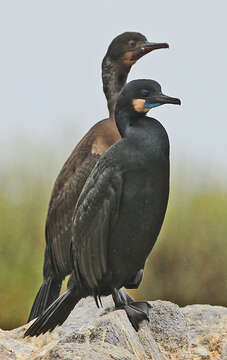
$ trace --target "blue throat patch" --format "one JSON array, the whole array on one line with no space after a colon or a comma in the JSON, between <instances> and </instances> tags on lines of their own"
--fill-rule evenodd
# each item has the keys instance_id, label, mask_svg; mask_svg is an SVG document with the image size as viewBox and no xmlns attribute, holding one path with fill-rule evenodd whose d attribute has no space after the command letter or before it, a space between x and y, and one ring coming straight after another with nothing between
<instances>
[{"instance_id":1,"label":"blue throat patch","mask_svg":"<svg viewBox=\"0 0 227 360\"><path fill-rule=\"evenodd\" d=\"M145 101L144 108L149 108L149 109L160 106L161 104L160 103L156 103L150 104L152 103L146 103Z\"/></svg>"}]
</instances>

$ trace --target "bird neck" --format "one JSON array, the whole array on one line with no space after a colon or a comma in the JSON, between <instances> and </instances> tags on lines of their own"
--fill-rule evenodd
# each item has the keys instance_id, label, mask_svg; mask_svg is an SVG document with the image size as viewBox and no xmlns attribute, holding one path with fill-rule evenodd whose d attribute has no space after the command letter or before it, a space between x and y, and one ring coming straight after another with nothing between
<instances>
[{"instance_id":1,"label":"bird neck","mask_svg":"<svg viewBox=\"0 0 227 360\"><path fill-rule=\"evenodd\" d=\"M144 159L149 160L152 153L153 159L157 159L164 156L165 160L169 158L169 142L168 135L165 129L159 121L153 118L149 117L144 114L133 112L133 109L119 109L117 104L115 111L115 119L116 125L120 133L121 137L127 139L127 143L131 145L135 149L142 153L143 153Z\"/></svg>"},{"instance_id":2,"label":"bird neck","mask_svg":"<svg viewBox=\"0 0 227 360\"><path fill-rule=\"evenodd\" d=\"M102 63L102 72L103 90L105 94L107 100L110 117L113 117L114 113L115 105L119 94L121 90L125 84L127 80L128 74L132 66L128 67L122 66L122 64L116 61L111 60L109 56L105 56Z\"/></svg>"},{"instance_id":3,"label":"bird neck","mask_svg":"<svg viewBox=\"0 0 227 360\"><path fill-rule=\"evenodd\" d=\"M134 111L131 106L130 107L123 110L116 106L115 113L115 119L116 125L122 138L127 136L129 128L137 123L138 123L139 120L142 120L146 118L145 114L138 114L138 112Z\"/></svg>"}]
</instances>

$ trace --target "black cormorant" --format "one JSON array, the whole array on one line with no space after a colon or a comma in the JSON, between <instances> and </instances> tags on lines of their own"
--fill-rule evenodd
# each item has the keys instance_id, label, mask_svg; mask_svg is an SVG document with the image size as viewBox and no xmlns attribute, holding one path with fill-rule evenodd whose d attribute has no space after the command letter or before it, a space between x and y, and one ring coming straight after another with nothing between
<instances>
[{"instance_id":1,"label":"black cormorant","mask_svg":"<svg viewBox=\"0 0 227 360\"><path fill-rule=\"evenodd\" d=\"M62 281L66 275L71 273L72 267L70 256L70 245L71 237L72 217L77 201L85 182L98 159L105 151L107 148L120 139L120 136L115 124L113 114L115 102L118 95L125 83L132 65L140 58L153 50L168 47L167 43L150 43L142 34L135 32L127 32L118 36L112 41L102 62L102 69L103 89L107 99L109 111L109 118L95 124L76 147L64 165L56 180L51 196L46 223L46 247L43 271L44 275L44 280L36 297L28 320L29 321L41 314L58 296L61 288Z\"/></svg>"},{"instance_id":2,"label":"black cormorant","mask_svg":"<svg viewBox=\"0 0 227 360\"><path fill-rule=\"evenodd\" d=\"M125 299L121 287L126 286L135 279L138 273L144 266L146 260L155 243L164 219L169 195L169 143L168 136L163 126L156 119L147 117L146 113L152 108L164 104L180 104L180 100L162 94L160 85L152 80L135 80L126 85L122 91L117 102L115 112L115 121L122 138L108 149L100 158L87 180L78 200L73 217L71 255L73 271L68 286L68 290L52 304L44 312L31 326L24 335L37 336L50 330L63 323L79 300L90 295L100 302L100 296L112 294L116 308L124 308L134 328L138 330L140 321L148 318L149 305L145 302L136 302Z\"/></svg>"}]
</instances>

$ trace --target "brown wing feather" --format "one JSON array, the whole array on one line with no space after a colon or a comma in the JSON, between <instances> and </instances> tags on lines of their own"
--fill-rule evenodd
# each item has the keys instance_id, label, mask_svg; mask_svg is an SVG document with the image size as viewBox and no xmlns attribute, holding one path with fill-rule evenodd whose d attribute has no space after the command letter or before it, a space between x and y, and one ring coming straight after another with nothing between
<instances>
[{"instance_id":1,"label":"brown wing feather","mask_svg":"<svg viewBox=\"0 0 227 360\"><path fill-rule=\"evenodd\" d=\"M53 270L58 275L63 277L71 272L72 268L70 251L72 219L73 214L77 201L85 183L101 154L110 146L120 138L117 128L113 119L106 119L96 124L84 137L76 147L64 165L56 180L51 196L46 223L46 238L47 246L51 255L51 262Z\"/></svg>"}]
</instances>

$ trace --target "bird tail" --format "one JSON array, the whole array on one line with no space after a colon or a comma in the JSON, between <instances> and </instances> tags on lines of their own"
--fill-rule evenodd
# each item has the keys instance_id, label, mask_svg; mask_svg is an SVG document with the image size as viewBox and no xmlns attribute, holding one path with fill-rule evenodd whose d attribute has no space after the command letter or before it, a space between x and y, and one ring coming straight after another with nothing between
<instances>
[{"instance_id":1,"label":"bird tail","mask_svg":"<svg viewBox=\"0 0 227 360\"><path fill-rule=\"evenodd\" d=\"M52 331L57 325L61 325L66 319L77 303L82 297L80 292L76 292L75 289L69 289L64 293L47 308L42 315L38 317L25 333L23 337L30 336L38 336L47 332L48 331Z\"/></svg>"},{"instance_id":2,"label":"bird tail","mask_svg":"<svg viewBox=\"0 0 227 360\"><path fill-rule=\"evenodd\" d=\"M58 278L58 279L52 277L48 277L48 278L44 280L37 294L34 302L29 316L28 321L29 322L42 314L48 307L52 302L58 298L61 289L62 281L62 280Z\"/></svg>"}]
</instances>

